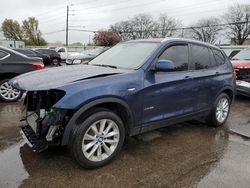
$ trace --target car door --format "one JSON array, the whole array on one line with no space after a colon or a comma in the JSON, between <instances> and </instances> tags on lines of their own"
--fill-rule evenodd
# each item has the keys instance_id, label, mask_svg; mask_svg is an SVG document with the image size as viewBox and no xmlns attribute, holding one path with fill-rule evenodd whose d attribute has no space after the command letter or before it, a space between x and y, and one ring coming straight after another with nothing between
<instances>
[{"instance_id":1,"label":"car door","mask_svg":"<svg viewBox=\"0 0 250 188\"><path fill-rule=\"evenodd\" d=\"M193 78L199 88L199 91L197 96L198 106L198 111L205 111L209 109L213 103L214 98L221 87L221 85L219 77L223 74L218 70L216 62L214 58L213 53L210 47L205 46L196 44L192 44L190 45L191 57L190 62L191 68L193 71Z\"/></svg>"},{"instance_id":2,"label":"car door","mask_svg":"<svg viewBox=\"0 0 250 188\"><path fill-rule=\"evenodd\" d=\"M173 118L179 116L185 115L196 111L197 102L196 99L197 88L193 81L192 76L192 72L189 71L189 47L187 43L173 43L175 44L168 45L164 51L158 56L157 60L169 60L174 63L174 67L173 71L169 72L153 72L149 70L146 74L144 84L143 117L142 123L145 124L161 120Z\"/></svg>"}]
</instances>

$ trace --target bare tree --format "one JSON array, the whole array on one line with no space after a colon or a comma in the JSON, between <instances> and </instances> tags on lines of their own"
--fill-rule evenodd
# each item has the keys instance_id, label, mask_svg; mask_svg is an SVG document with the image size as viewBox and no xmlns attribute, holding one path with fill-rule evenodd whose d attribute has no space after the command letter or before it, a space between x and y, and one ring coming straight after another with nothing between
<instances>
[{"instance_id":1,"label":"bare tree","mask_svg":"<svg viewBox=\"0 0 250 188\"><path fill-rule=\"evenodd\" d=\"M222 29L221 26L218 26L219 22L219 19L213 17L206 19L202 19L198 21L195 25L191 26L191 29L189 33L191 38L195 38L194 39L210 43L215 43L220 30Z\"/></svg>"},{"instance_id":2,"label":"bare tree","mask_svg":"<svg viewBox=\"0 0 250 188\"><path fill-rule=\"evenodd\" d=\"M136 16L131 20L133 26L136 38L147 38L151 37L154 29L155 29L156 25L156 24L151 15L147 14L140 14Z\"/></svg>"},{"instance_id":3,"label":"bare tree","mask_svg":"<svg viewBox=\"0 0 250 188\"><path fill-rule=\"evenodd\" d=\"M116 23L115 25L111 25L109 30L115 32L121 36L123 40L135 39L140 38L148 38L153 36L153 32L156 28L157 30L157 25L155 21L153 19L151 15L147 14L140 14L129 20Z\"/></svg>"},{"instance_id":4,"label":"bare tree","mask_svg":"<svg viewBox=\"0 0 250 188\"><path fill-rule=\"evenodd\" d=\"M234 24L230 24L225 27L228 29L227 36L231 39L233 43L240 45L242 45L246 39L247 39L250 34L250 5L241 5L237 4L229 7L228 10L223 17L223 20L227 23L236 23Z\"/></svg>"},{"instance_id":5,"label":"bare tree","mask_svg":"<svg viewBox=\"0 0 250 188\"><path fill-rule=\"evenodd\" d=\"M161 14L158 19L157 24L158 24L157 33L156 37L164 38L166 37L170 37L177 33L176 32L177 27L181 27L181 25L182 25L180 21L176 19L170 17L166 14Z\"/></svg>"},{"instance_id":6,"label":"bare tree","mask_svg":"<svg viewBox=\"0 0 250 188\"><path fill-rule=\"evenodd\" d=\"M132 24L131 21L122 21L115 24L116 25L111 25L109 30L113 32L114 32L120 36L121 36L122 40L126 40L135 39L136 37L133 31L134 29Z\"/></svg>"}]
</instances>

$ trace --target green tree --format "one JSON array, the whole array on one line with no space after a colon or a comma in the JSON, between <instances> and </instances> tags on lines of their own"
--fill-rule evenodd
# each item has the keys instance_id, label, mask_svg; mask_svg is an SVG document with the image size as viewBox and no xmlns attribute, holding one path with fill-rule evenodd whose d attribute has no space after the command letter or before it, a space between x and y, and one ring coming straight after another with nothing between
<instances>
[{"instance_id":1,"label":"green tree","mask_svg":"<svg viewBox=\"0 0 250 188\"><path fill-rule=\"evenodd\" d=\"M23 21L22 23L23 23L22 29L25 37L25 41L26 45L35 45L39 46L46 45L47 43L43 37L42 39L42 34L38 27L39 23L38 20L33 17L29 17L28 19Z\"/></svg>"},{"instance_id":2,"label":"green tree","mask_svg":"<svg viewBox=\"0 0 250 188\"><path fill-rule=\"evenodd\" d=\"M3 23L2 22L2 27L1 27L5 38L13 40L21 40L23 39L23 35L21 27L19 23L18 22L11 19L5 19Z\"/></svg>"}]
</instances>

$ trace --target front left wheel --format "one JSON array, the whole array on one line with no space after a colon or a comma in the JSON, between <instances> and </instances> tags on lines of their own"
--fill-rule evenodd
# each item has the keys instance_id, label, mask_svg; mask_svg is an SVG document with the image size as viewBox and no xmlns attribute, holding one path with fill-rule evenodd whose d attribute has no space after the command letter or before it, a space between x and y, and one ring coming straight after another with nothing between
<instances>
[{"instance_id":1,"label":"front left wheel","mask_svg":"<svg viewBox=\"0 0 250 188\"><path fill-rule=\"evenodd\" d=\"M95 168L100 167L111 162L121 149L124 141L125 136L125 132L124 125L122 121L119 116L118 116L113 112L106 109L99 109L94 113L84 120L74 132L74 137L70 146L73 154L78 163L85 168Z\"/></svg>"},{"instance_id":2,"label":"front left wheel","mask_svg":"<svg viewBox=\"0 0 250 188\"><path fill-rule=\"evenodd\" d=\"M3 101L8 102L12 102L16 101L22 96L22 92L14 88L8 83L9 79L5 79L0 81L0 100Z\"/></svg>"}]
</instances>

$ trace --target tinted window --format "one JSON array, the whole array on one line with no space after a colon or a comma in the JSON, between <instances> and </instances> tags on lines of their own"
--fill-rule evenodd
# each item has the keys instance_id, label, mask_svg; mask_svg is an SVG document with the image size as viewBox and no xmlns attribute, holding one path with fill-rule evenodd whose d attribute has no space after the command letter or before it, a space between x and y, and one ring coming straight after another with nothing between
<instances>
[{"instance_id":1,"label":"tinted window","mask_svg":"<svg viewBox=\"0 0 250 188\"><path fill-rule=\"evenodd\" d=\"M0 51L0 59L4 58L7 54L8 56L8 54L2 51Z\"/></svg>"},{"instance_id":2,"label":"tinted window","mask_svg":"<svg viewBox=\"0 0 250 188\"><path fill-rule=\"evenodd\" d=\"M188 46L186 45L174 45L176 46L172 46L166 49L159 58L161 60L170 60L174 63L175 69L174 67L174 71L183 71L188 69Z\"/></svg>"},{"instance_id":3,"label":"tinted window","mask_svg":"<svg viewBox=\"0 0 250 188\"><path fill-rule=\"evenodd\" d=\"M213 49L214 56L216 61L219 65L221 65L225 63L225 58L223 54L218 50Z\"/></svg>"},{"instance_id":4,"label":"tinted window","mask_svg":"<svg viewBox=\"0 0 250 188\"><path fill-rule=\"evenodd\" d=\"M191 52L192 56L191 61L194 66L195 70L203 69L207 69L213 66L211 64L210 61L210 56L209 49L207 47L196 45L191 45Z\"/></svg>"},{"instance_id":5,"label":"tinted window","mask_svg":"<svg viewBox=\"0 0 250 188\"><path fill-rule=\"evenodd\" d=\"M52 50L42 49L37 49L39 50L35 50L38 51L40 53L45 54L49 54L47 55L53 54L56 52Z\"/></svg>"},{"instance_id":6,"label":"tinted window","mask_svg":"<svg viewBox=\"0 0 250 188\"><path fill-rule=\"evenodd\" d=\"M34 54L34 53L28 50L18 49L15 50L21 53L26 55L30 55Z\"/></svg>"},{"instance_id":7,"label":"tinted window","mask_svg":"<svg viewBox=\"0 0 250 188\"><path fill-rule=\"evenodd\" d=\"M211 49L209 48L210 59L211 65L212 67L213 65L213 67L217 65L214 55Z\"/></svg>"}]
</instances>

